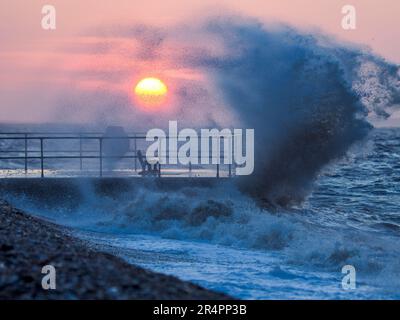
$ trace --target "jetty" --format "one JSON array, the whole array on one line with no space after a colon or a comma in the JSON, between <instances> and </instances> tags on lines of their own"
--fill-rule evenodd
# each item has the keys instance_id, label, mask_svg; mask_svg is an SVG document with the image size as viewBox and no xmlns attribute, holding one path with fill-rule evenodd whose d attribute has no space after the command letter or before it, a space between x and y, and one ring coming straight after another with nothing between
<instances>
[{"instance_id":1,"label":"jetty","mask_svg":"<svg viewBox=\"0 0 400 320\"><path fill-rule=\"evenodd\" d=\"M126 133L119 127L112 127L103 132L27 132L23 131L7 132L0 132L0 179L15 178L98 178L109 177L116 178L142 178L146 177L169 178L228 178L234 176L235 166L230 164L208 164L194 165L190 163L186 166L182 165L164 165L157 163L151 167L143 156L149 144L144 133Z\"/></svg>"}]
</instances>

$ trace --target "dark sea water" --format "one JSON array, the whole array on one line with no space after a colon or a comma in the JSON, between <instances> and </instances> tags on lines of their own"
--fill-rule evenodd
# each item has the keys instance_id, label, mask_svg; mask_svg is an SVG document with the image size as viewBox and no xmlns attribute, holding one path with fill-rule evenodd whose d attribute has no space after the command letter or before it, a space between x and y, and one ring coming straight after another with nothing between
<instances>
[{"instance_id":1,"label":"dark sea water","mask_svg":"<svg viewBox=\"0 0 400 320\"><path fill-rule=\"evenodd\" d=\"M104 245L105 249L131 262L153 270L174 275L212 289L225 292L239 298L270 299L314 298L325 299L400 299L400 129L374 129L365 142L352 148L345 159L341 159L324 168L317 180L313 191L303 204L291 209L272 211L258 207L254 200L238 191L233 185L202 189L189 186L182 190L138 190L125 193L113 198L90 196L77 209L71 210L60 206L49 208L44 202L42 206L25 199L8 196L9 200L19 207L74 228L76 235L96 244ZM232 212L231 216L209 217L197 225L188 224L186 217L200 206L214 210L209 200L231 206ZM346 265L352 265L356 271L356 289L346 290L342 287L342 268Z\"/></svg>"},{"instance_id":2,"label":"dark sea water","mask_svg":"<svg viewBox=\"0 0 400 320\"><path fill-rule=\"evenodd\" d=\"M322 175L318 181L317 186L308 202L311 210L328 207L336 207L331 216L341 220L346 217L346 224L356 227L374 230L399 231L400 215L399 217L400 194L400 129L379 129L372 132L370 140L360 154L355 154L350 161L340 162L328 169L326 173Z\"/></svg>"}]
</instances>

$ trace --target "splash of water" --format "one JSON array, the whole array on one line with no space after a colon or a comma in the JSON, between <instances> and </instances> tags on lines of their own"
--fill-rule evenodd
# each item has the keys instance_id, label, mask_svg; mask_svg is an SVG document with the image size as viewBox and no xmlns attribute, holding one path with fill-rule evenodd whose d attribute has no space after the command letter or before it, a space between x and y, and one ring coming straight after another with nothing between
<instances>
[{"instance_id":1,"label":"splash of water","mask_svg":"<svg viewBox=\"0 0 400 320\"><path fill-rule=\"evenodd\" d=\"M379 58L355 48L348 48L318 36L305 35L288 28L268 29L257 22L224 18L212 20L203 30L218 37L225 47L224 56L192 56L193 61L207 70L217 85L221 89L228 104L238 115L245 126L255 128L256 144L255 174L251 177L241 179L243 189L273 205L286 206L301 202L310 191L317 176L323 167L335 160L343 157L352 145L366 137L371 127L367 120L367 115L372 112L381 115L388 116L390 110L394 110L399 102L399 68Z\"/></svg>"}]
</instances>

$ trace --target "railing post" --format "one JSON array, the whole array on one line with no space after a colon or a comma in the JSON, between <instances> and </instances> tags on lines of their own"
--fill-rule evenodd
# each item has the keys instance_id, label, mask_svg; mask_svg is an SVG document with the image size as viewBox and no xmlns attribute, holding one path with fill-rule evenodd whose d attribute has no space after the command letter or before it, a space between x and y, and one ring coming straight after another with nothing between
<instances>
[{"instance_id":1,"label":"railing post","mask_svg":"<svg viewBox=\"0 0 400 320\"><path fill-rule=\"evenodd\" d=\"M40 150L41 158L40 156L41 160L41 178L44 178L44 159L43 142L43 138L40 138Z\"/></svg>"},{"instance_id":2,"label":"railing post","mask_svg":"<svg viewBox=\"0 0 400 320\"><path fill-rule=\"evenodd\" d=\"M25 163L25 174L27 174L28 166L27 160L28 154L28 148L27 150L28 146L27 133L25 133L24 136L25 137L24 141L25 151L24 149Z\"/></svg>"},{"instance_id":3,"label":"railing post","mask_svg":"<svg viewBox=\"0 0 400 320\"><path fill-rule=\"evenodd\" d=\"M81 172L83 168L82 155L82 136L80 133L79 138L79 146L80 162L80 170Z\"/></svg>"},{"instance_id":4,"label":"railing post","mask_svg":"<svg viewBox=\"0 0 400 320\"><path fill-rule=\"evenodd\" d=\"M166 149L166 164L170 164L169 153L170 155L169 144L169 136L166 136L166 143L165 141Z\"/></svg>"},{"instance_id":5,"label":"railing post","mask_svg":"<svg viewBox=\"0 0 400 320\"><path fill-rule=\"evenodd\" d=\"M100 177L104 176L103 175L103 157L102 152L103 138L100 137L99 140L99 148L100 156L99 154L100 164Z\"/></svg>"},{"instance_id":6,"label":"railing post","mask_svg":"<svg viewBox=\"0 0 400 320\"><path fill-rule=\"evenodd\" d=\"M230 158L230 162L228 168L228 173L230 179L232 176L232 164L234 160L234 141L232 141L232 136L230 136L229 150Z\"/></svg>"},{"instance_id":7,"label":"railing post","mask_svg":"<svg viewBox=\"0 0 400 320\"><path fill-rule=\"evenodd\" d=\"M135 172L137 172L137 136L138 135L134 134L134 156L135 156L134 160L134 164Z\"/></svg>"},{"instance_id":8,"label":"railing post","mask_svg":"<svg viewBox=\"0 0 400 320\"><path fill-rule=\"evenodd\" d=\"M217 165L217 173L216 177L219 178L220 177L219 170L220 165L218 163Z\"/></svg>"},{"instance_id":9,"label":"railing post","mask_svg":"<svg viewBox=\"0 0 400 320\"><path fill-rule=\"evenodd\" d=\"M193 175L192 174L192 164L193 163L189 162L189 176Z\"/></svg>"}]
</instances>

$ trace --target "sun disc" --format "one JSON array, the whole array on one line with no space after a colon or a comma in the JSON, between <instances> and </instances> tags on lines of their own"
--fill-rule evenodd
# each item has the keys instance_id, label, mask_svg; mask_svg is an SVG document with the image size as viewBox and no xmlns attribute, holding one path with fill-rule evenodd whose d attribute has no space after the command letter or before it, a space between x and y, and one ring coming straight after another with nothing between
<instances>
[{"instance_id":1,"label":"sun disc","mask_svg":"<svg viewBox=\"0 0 400 320\"><path fill-rule=\"evenodd\" d=\"M152 77L148 77L141 80L136 85L134 90L136 95L139 99L141 103L147 106L158 106L162 104L165 100L168 91L167 87L160 79Z\"/></svg>"}]
</instances>

